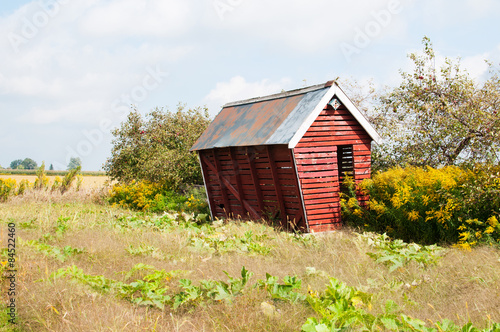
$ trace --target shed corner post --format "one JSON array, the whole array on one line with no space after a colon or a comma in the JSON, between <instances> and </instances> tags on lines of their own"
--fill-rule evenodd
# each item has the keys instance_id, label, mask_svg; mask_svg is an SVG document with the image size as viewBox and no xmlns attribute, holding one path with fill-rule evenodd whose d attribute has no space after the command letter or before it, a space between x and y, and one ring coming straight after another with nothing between
<instances>
[{"instance_id":1,"label":"shed corner post","mask_svg":"<svg viewBox=\"0 0 500 332\"><path fill-rule=\"evenodd\" d=\"M206 174L206 170L203 165L201 158L201 150L198 150L197 153L198 158L200 165L202 175L204 184L205 190L207 197L207 199L212 220L214 220L214 215L212 198L210 195L208 188L208 184L206 178L207 178Z\"/></svg>"},{"instance_id":2,"label":"shed corner post","mask_svg":"<svg viewBox=\"0 0 500 332\"><path fill-rule=\"evenodd\" d=\"M309 221L308 220L306 211L304 198L303 195L301 182L300 180L298 171L297 166L295 154L295 150L296 149L292 148L290 149L292 156L295 174L295 176L297 183L299 193L303 211L303 217L305 222L306 228L307 233L310 233Z\"/></svg>"}]
</instances>

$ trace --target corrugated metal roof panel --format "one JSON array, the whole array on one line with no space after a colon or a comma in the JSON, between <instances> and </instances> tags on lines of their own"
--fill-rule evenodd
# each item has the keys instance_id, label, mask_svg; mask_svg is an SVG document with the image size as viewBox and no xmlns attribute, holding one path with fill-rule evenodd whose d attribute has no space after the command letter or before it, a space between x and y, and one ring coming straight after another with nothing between
<instances>
[{"instance_id":1,"label":"corrugated metal roof panel","mask_svg":"<svg viewBox=\"0 0 500 332\"><path fill-rule=\"evenodd\" d=\"M311 112L318 104L329 89L330 88L323 88L323 89L307 93L303 97L300 101L288 116L275 131L272 136L268 139L267 144L288 144L301 125Z\"/></svg>"},{"instance_id":2,"label":"corrugated metal roof panel","mask_svg":"<svg viewBox=\"0 0 500 332\"><path fill-rule=\"evenodd\" d=\"M304 92L297 90L292 93L275 94L272 98L264 97L229 104L225 106L191 149L196 150L234 146L243 146L273 144L287 144L307 116L318 103L329 88L322 85L314 89L306 88Z\"/></svg>"}]
</instances>

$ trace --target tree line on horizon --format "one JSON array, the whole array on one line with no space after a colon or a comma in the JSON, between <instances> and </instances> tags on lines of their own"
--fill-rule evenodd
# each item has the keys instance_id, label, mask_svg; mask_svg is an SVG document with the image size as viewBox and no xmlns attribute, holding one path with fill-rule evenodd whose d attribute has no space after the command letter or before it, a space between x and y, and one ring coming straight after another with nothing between
<instances>
[{"instance_id":1,"label":"tree line on horizon","mask_svg":"<svg viewBox=\"0 0 500 332\"><path fill-rule=\"evenodd\" d=\"M23 170L33 170L38 169L38 165L36 161L30 158L27 158L23 159L17 159L12 161L9 166L8 169L12 169L12 170L16 169ZM69 162L67 166L67 170L73 170L79 168L77 167L81 167L82 163L81 158L77 157L72 157ZM55 170L52 164L50 164L49 169L51 171ZM0 166L0 169L4 168Z\"/></svg>"}]
</instances>

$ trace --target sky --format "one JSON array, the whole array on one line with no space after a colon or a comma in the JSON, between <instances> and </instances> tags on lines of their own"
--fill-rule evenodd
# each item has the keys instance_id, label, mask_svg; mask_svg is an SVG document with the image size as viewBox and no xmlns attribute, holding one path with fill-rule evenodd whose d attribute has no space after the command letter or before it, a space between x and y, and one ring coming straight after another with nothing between
<instances>
[{"instance_id":1,"label":"sky","mask_svg":"<svg viewBox=\"0 0 500 332\"><path fill-rule=\"evenodd\" d=\"M319 0L45 0L36 1L10 0L0 2L0 166L7 167L16 159L33 158L39 165L44 161L47 167L51 164L57 169L66 169L71 157L80 157L84 170L100 170L111 152L112 129L118 127L132 107L145 114L157 107L175 111L180 103L190 108L206 106L213 118L225 103L321 83L337 78L362 82L372 80L378 86L397 86L401 80L400 70L411 71L412 67L406 54L422 50L422 37L429 37L439 58L461 58L462 64L478 82L487 74L486 58L496 64L500 63L500 0L355 0L351 1Z\"/></svg>"}]
</instances>

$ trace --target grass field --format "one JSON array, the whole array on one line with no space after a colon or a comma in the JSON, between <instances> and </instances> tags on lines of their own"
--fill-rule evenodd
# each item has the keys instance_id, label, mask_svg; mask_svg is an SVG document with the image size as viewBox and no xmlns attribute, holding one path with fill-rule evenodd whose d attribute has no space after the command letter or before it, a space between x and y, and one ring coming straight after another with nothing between
<instances>
[{"instance_id":1,"label":"grass field","mask_svg":"<svg viewBox=\"0 0 500 332\"><path fill-rule=\"evenodd\" d=\"M0 233L3 248L7 247L8 223L14 223L17 237L16 250L16 276L17 330L24 331L299 331L308 318L320 316L306 300L291 300L295 293L312 299L321 297L331 277L372 296L369 307L357 301L353 308L363 310L374 317L383 314L388 299L399 304L396 315L404 314L420 320L430 328L443 319L449 319L462 326L470 322L480 328L487 328L493 322L500 322L500 250L492 247L480 247L467 251L451 248L419 253L415 256L384 250L376 246L376 237L358 234L348 229L319 236L302 237L280 232L263 224L234 221L228 223L218 222L207 225L197 225L187 216L180 216L143 214L103 204L93 192L89 181L86 189L64 195L24 195L0 204ZM222 283L207 293L199 286L202 280L238 284L243 266L253 274L243 289L231 288L226 292ZM278 277L278 284L284 285L284 277L296 276L302 283L284 287L272 286L272 279L266 281L266 273ZM378 262L366 253L392 258L410 257L394 268L394 263ZM1 290L3 306L7 304L9 283L5 278ZM5 316L0 316L3 331L13 330ZM4 248L1 260L4 268L8 257ZM182 278L192 280L192 286L179 283ZM380 321L373 331L384 330L384 326ZM181 304L175 310L171 303L175 299ZM146 302L155 299L160 302Z\"/></svg>"}]
</instances>

